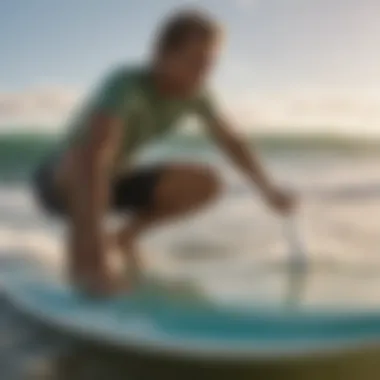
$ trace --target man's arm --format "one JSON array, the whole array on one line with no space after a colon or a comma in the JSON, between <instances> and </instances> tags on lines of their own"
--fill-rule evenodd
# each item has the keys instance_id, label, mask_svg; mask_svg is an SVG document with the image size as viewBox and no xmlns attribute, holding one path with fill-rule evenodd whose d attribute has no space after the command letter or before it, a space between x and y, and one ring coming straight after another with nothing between
<instances>
[{"instance_id":1,"label":"man's arm","mask_svg":"<svg viewBox=\"0 0 380 380\"><path fill-rule=\"evenodd\" d=\"M253 183L259 188L271 206L281 212L285 212L289 210L292 202L288 195L280 191L274 186L272 181L268 176L263 168L259 159L255 151L236 133L235 134L228 122L219 117L212 117L207 120L208 129L211 135L218 144L232 160L235 164L249 179Z\"/></svg>"},{"instance_id":2,"label":"man's arm","mask_svg":"<svg viewBox=\"0 0 380 380\"><path fill-rule=\"evenodd\" d=\"M116 155L119 151L122 131L122 121L116 117L107 116L100 114L96 114L88 121L86 137L74 150L71 155L71 164L68 169L70 173L66 176L69 178L70 196L69 202L72 221L71 230L71 254L78 272L74 276L89 282L100 281L96 278L102 277L107 269L105 256L106 240L104 226L104 219L109 200L109 184L110 174L113 167Z\"/></svg>"}]
</instances>

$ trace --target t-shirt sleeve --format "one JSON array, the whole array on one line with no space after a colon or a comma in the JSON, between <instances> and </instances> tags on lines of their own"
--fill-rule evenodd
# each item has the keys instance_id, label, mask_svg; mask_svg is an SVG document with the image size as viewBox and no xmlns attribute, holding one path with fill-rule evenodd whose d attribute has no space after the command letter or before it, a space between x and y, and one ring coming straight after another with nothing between
<instances>
[{"instance_id":1,"label":"t-shirt sleeve","mask_svg":"<svg viewBox=\"0 0 380 380\"><path fill-rule=\"evenodd\" d=\"M96 92L92 104L92 109L96 112L103 112L110 116L122 118L125 118L129 110L131 110L134 102L133 80L133 76L124 70L119 69L113 72L105 78Z\"/></svg>"}]
</instances>

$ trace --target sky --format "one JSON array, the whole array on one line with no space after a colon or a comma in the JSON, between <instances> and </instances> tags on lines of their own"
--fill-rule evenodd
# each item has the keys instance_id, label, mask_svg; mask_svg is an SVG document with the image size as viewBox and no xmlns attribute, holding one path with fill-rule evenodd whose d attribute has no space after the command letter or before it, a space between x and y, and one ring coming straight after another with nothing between
<instances>
[{"instance_id":1,"label":"sky","mask_svg":"<svg viewBox=\"0 0 380 380\"><path fill-rule=\"evenodd\" d=\"M255 130L290 132L325 132L366 135L380 134L380 2L375 0L92 0L0 0L0 131L20 129L55 131L65 127L63 121L104 74L116 64L137 62L148 59L150 46L157 26L165 15L177 8L195 7L207 10L224 25L226 36L224 50L211 84L221 107L237 127L249 132Z\"/></svg>"}]
</instances>

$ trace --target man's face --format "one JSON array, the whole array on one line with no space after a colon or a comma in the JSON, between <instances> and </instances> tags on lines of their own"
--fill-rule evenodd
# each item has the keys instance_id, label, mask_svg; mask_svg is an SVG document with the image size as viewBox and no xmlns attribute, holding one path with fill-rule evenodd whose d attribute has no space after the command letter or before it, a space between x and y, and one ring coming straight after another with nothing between
<instances>
[{"instance_id":1,"label":"man's face","mask_svg":"<svg viewBox=\"0 0 380 380\"><path fill-rule=\"evenodd\" d=\"M191 93L201 86L214 65L219 49L218 43L193 38L195 39L189 41L182 47L176 51L171 52L167 54L164 60L165 70L169 78L173 79L173 82L180 92L187 94Z\"/></svg>"}]
</instances>

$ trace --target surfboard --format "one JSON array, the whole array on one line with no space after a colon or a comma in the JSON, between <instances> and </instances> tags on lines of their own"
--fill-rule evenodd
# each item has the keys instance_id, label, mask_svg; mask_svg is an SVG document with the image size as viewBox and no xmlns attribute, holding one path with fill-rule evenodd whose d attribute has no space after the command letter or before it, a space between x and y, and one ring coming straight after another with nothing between
<instances>
[{"instance_id":1,"label":"surfboard","mask_svg":"<svg viewBox=\"0 0 380 380\"><path fill-rule=\"evenodd\" d=\"M252 307L248 309L234 309L196 300L192 302L179 302L178 298L142 287L124 295L107 299L92 299L78 293L64 281L55 276L47 276L45 271L34 265L31 271L25 263L8 267L6 274L1 274L1 284L4 295L20 312L62 332L80 338L116 347L126 349L163 355L230 360L255 360L299 357L307 355L334 353L376 345L380 342L380 310L365 311L329 310L312 310L296 311L280 309L266 309Z\"/></svg>"}]
</instances>

